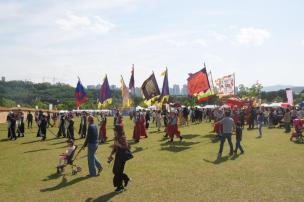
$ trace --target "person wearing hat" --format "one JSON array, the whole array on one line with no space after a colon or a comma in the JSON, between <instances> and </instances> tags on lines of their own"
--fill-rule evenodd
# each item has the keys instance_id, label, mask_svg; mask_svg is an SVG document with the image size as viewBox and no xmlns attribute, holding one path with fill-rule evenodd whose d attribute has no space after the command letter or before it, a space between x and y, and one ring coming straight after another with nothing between
<instances>
[{"instance_id":1,"label":"person wearing hat","mask_svg":"<svg viewBox=\"0 0 304 202\"><path fill-rule=\"evenodd\" d=\"M96 157L96 155L95 155L98 148L98 130L96 124L94 124L94 120L93 116L90 115L88 118L88 124L89 122L87 134L83 147L83 148L88 147L88 159L89 175L87 176L93 177L98 176L100 172L101 172L103 168L100 162ZM97 174L96 172L96 167L98 170Z\"/></svg>"}]
</instances>

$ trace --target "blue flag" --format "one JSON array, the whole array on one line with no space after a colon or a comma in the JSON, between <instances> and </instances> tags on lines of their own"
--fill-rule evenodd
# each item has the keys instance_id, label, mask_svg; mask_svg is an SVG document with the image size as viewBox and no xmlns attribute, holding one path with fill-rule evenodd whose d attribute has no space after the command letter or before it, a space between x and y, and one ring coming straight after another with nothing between
<instances>
[{"instance_id":1,"label":"blue flag","mask_svg":"<svg viewBox=\"0 0 304 202\"><path fill-rule=\"evenodd\" d=\"M76 103L76 108L78 108L84 103L88 100L88 97L82 84L79 78L75 91Z\"/></svg>"}]
</instances>

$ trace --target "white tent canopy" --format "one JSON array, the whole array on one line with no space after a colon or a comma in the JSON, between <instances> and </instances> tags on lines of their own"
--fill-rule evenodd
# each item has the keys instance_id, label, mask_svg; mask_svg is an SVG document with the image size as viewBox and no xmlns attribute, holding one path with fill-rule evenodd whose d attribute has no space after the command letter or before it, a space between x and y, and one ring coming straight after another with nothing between
<instances>
[{"instance_id":1,"label":"white tent canopy","mask_svg":"<svg viewBox=\"0 0 304 202\"><path fill-rule=\"evenodd\" d=\"M205 105L205 106L201 108L205 109L213 109L219 107L216 105Z\"/></svg>"}]
</instances>

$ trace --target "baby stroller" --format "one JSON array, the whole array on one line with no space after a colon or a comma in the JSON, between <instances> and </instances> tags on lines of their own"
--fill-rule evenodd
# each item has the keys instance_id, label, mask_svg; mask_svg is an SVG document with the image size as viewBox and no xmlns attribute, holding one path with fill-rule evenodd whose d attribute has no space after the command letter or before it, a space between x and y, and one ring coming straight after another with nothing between
<instances>
[{"instance_id":1,"label":"baby stroller","mask_svg":"<svg viewBox=\"0 0 304 202\"><path fill-rule=\"evenodd\" d=\"M302 134L303 130L302 132L303 128L303 121L300 119L294 119L293 123L295 130L292 134L290 138L290 141L294 141L292 140L296 139L296 142L300 143L304 143L304 139Z\"/></svg>"},{"instance_id":2,"label":"baby stroller","mask_svg":"<svg viewBox=\"0 0 304 202\"><path fill-rule=\"evenodd\" d=\"M71 166L72 171L72 175L76 175L79 172L81 172L81 167L80 167L73 163L76 159L81 150L81 148L75 156L75 154L78 147L79 146L75 145L75 148L69 156L67 156L67 158L63 165L57 167L57 173L60 174L63 172L65 167L67 166Z\"/></svg>"}]
</instances>

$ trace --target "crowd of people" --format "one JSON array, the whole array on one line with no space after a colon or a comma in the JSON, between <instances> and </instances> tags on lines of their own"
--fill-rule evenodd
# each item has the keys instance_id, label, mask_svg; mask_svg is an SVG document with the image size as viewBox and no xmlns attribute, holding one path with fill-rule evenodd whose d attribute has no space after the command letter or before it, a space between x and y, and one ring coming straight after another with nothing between
<instances>
[{"instance_id":1,"label":"crowd of people","mask_svg":"<svg viewBox=\"0 0 304 202\"><path fill-rule=\"evenodd\" d=\"M171 144L176 136L181 142L183 138L178 127L186 127L191 124L198 124L205 122L213 124L213 129L220 142L217 160L221 160L225 141L228 141L230 151L228 155L237 155L238 149L242 155L244 150L241 144L243 137L243 130L247 124L249 130L258 129L258 134L257 138L263 138L263 127L277 128L284 127L286 133L291 133L291 126L295 126L295 133L292 133L291 140L301 134L304 122L304 109L296 108L274 108L252 107L241 108L235 107L229 108L219 107L211 109L180 107L176 107L169 110L132 110L129 114L130 118L133 122L133 140L136 144L143 138L148 138L148 129L154 123L158 132L164 131L164 136ZM74 142L75 138L74 133L75 128L74 123L74 117L77 116L80 120L78 133L80 138L85 139L82 149L88 147L88 158L89 176L98 176L103 169L103 166L96 156L96 152L99 144L105 143L108 139L107 132L107 115L104 113L99 113L92 115L85 112L77 113L44 113L40 111L32 113L28 112L25 120L24 112L19 111L9 113L7 117L8 135L8 139L15 140L19 137L24 137L26 126L28 130L32 130L34 120L37 125L37 137L41 137L42 141L46 140L46 135L49 127L55 127L57 123L57 118L59 121L57 134L51 133L58 138L62 137L68 139L67 151L60 156L57 171L59 171L75 149ZM114 176L113 183L117 193L121 193L131 180L124 172L125 163L133 157L126 137L124 128L123 117L119 110L113 110L114 143L112 146L112 151L108 158L109 163L114 160L113 170ZM232 139L232 135L235 131L235 146L233 146ZM97 124L94 123L94 115L97 120Z\"/></svg>"}]
</instances>

